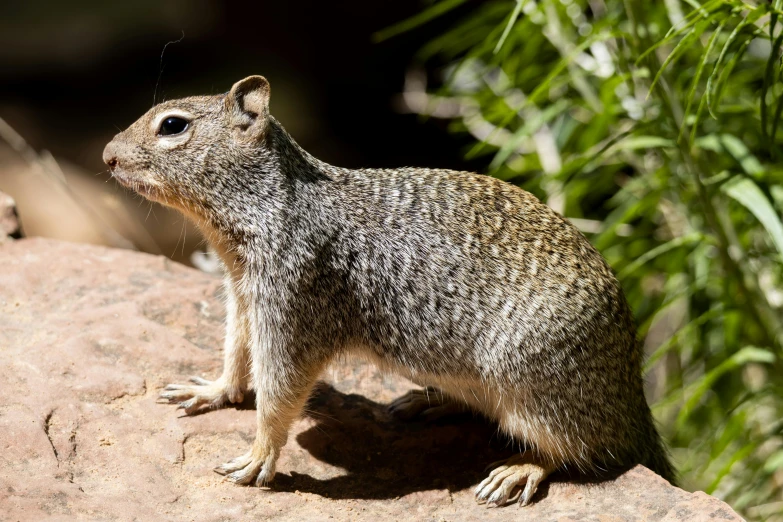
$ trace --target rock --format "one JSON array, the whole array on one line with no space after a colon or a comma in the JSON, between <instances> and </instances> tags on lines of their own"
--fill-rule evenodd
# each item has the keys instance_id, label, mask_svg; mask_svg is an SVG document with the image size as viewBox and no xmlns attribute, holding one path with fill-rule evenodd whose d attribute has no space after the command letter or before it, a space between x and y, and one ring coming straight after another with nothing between
<instances>
[{"instance_id":1,"label":"rock","mask_svg":"<svg viewBox=\"0 0 783 522\"><path fill-rule=\"evenodd\" d=\"M16 209L15 201L8 195L0 191L0 243L4 242L8 237L17 238L21 236L21 228Z\"/></svg>"},{"instance_id":2,"label":"rock","mask_svg":"<svg viewBox=\"0 0 783 522\"><path fill-rule=\"evenodd\" d=\"M726 504L705 494L683 492L640 465L609 481L586 483L559 476L542 486L532 506L489 509L476 504L469 489L484 477L484 465L509 455L508 442L495 436L496 427L468 416L429 423L403 423L390 417L384 405L413 386L403 379L383 375L365 363L345 362L329 368L309 404L307 415L296 423L278 465L278 473L270 489L239 487L223 481L211 468L247 451L255 431L252 396L241 405L186 418L172 406L155 403L161 387L196 374L212 379L220 374L223 312L219 279L159 257L108 248L27 238L0 246L0 492L3 520L270 520L583 520L742 520Z\"/></svg>"},{"instance_id":3,"label":"rock","mask_svg":"<svg viewBox=\"0 0 783 522\"><path fill-rule=\"evenodd\" d=\"M23 218L25 235L124 248L131 248L154 253L164 253L184 262L198 245L200 238L193 225L175 210L146 201L133 191L123 188L113 180L107 170L102 172L87 171L61 158L55 159L43 154L48 171L39 164L32 165L0 140L0 189L14 196L19 213Z\"/></svg>"}]
</instances>

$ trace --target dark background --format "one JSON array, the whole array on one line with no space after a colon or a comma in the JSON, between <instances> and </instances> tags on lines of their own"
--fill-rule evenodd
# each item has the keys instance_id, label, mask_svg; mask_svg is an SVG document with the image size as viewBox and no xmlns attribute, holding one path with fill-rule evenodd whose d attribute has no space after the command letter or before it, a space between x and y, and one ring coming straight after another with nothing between
<instances>
[{"instance_id":1,"label":"dark background","mask_svg":"<svg viewBox=\"0 0 783 522\"><path fill-rule=\"evenodd\" d=\"M393 100L402 90L405 70L413 65L415 51L452 21L445 17L421 29L375 44L372 34L419 12L427 4L419 0L270 1L144 0L131 2L44 1L0 3L0 115L37 150L48 149L59 160L80 166L90 175L113 184L101 161L102 148L118 130L126 127L158 101L189 95L226 92L234 82L250 74L266 75L272 86L271 111L302 146L326 162L349 167L423 166L478 170L482 166L466 164L461 157L465 142L445 131L445 123L395 112ZM0 190L14 191L4 187L4 173L0 164ZM165 241L161 239L160 252L171 256ZM160 59L165 43L180 39L184 31L184 40L169 45ZM168 218L164 217L153 226L166 227ZM22 195L11 193L16 199L29 200ZM186 251L174 257L187 259ZM190 241L187 251L197 244Z\"/></svg>"}]
</instances>

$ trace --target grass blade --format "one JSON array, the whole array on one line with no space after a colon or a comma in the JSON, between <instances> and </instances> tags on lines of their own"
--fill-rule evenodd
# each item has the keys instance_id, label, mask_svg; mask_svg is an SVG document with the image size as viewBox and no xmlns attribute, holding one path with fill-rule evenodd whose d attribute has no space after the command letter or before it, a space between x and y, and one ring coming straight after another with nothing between
<instances>
[{"instance_id":1,"label":"grass blade","mask_svg":"<svg viewBox=\"0 0 783 522\"><path fill-rule=\"evenodd\" d=\"M764 169L762 165L756 157L740 139L731 134L721 134L718 138L718 142L722 150L728 152L740 165L745 173L757 179L761 178L764 173Z\"/></svg>"},{"instance_id":2,"label":"grass blade","mask_svg":"<svg viewBox=\"0 0 783 522\"><path fill-rule=\"evenodd\" d=\"M718 379L727 373L742 367L750 362L770 364L776 360L774 353L766 349L760 348L753 346L746 346L735 353L730 357L714 368L709 371L698 381L689 386L685 394L688 397L682 407L677 419L677 425L680 429L687 419L707 392L712 388Z\"/></svg>"},{"instance_id":3,"label":"grass blade","mask_svg":"<svg viewBox=\"0 0 783 522\"><path fill-rule=\"evenodd\" d=\"M695 329L717 317L721 316L726 312L721 308L708 311L684 325L675 333L669 339L664 342L649 356L645 362L643 370L644 374L648 373L659 359L660 360L664 355L672 350L683 336L687 335Z\"/></svg>"},{"instance_id":4,"label":"grass blade","mask_svg":"<svg viewBox=\"0 0 783 522\"><path fill-rule=\"evenodd\" d=\"M466 2L466 0L444 0L436 3L429 8L416 15L401 22L381 30L373 34L373 41L377 43L387 40L398 35L409 31L445 14Z\"/></svg>"},{"instance_id":5,"label":"grass blade","mask_svg":"<svg viewBox=\"0 0 783 522\"><path fill-rule=\"evenodd\" d=\"M756 22L762 15L766 14L767 10L760 7L753 11L740 21L728 37L714 65L713 70L708 79L706 88L707 108L712 116L717 119L713 109L712 96L712 91L711 87L728 52L737 38L745 27Z\"/></svg>"},{"instance_id":6,"label":"grass blade","mask_svg":"<svg viewBox=\"0 0 783 522\"><path fill-rule=\"evenodd\" d=\"M560 59L557 64L527 98L525 101L508 111L501 121L495 127L494 132L497 133L500 129L505 129L514 118L518 117L519 113L531 104L538 102L540 97L550 89L555 83L559 76L575 58L580 53L591 46L595 42L608 40L617 36L616 32L612 31L610 32L602 32L580 43L578 46L574 47L568 55ZM487 144L487 140L477 143L466 155L467 159L475 157L482 152ZM567 83L568 79L564 79L562 83Z\"/></svg>"},{"instance_id":7,"label":"grass blade","mask_svg":"<svg viewBox=\"0 0 783 522\"><path fill-rule=\"evenodd\" d=\"M759 445L755 442L750 442L735 452L730 457L716 474L709 486L705 488L705 492L712 494L726 475L728 475L731 470L736 463L745 460Z\"/></svg>"},{"instance_id":8,"label":"grass blade","mask_svg":"<svg viewBox=\"0 0 783 522\"><path fill-rule=\"evenodd\" d=\"M764 137L768 142L768 146L772 146L769 142L770 136L768 129L768 108L766 99L769 91L770 86L774 83L773 73L775 63L778 59L779 51L780 47L783 42L783 31L773 41L769 57L767 61L762 88L760 95L760 104L761 130ZM778 17L773 13L770 26L770 33L772 33Z\"/></svg>"},{"instance_id":9,"label":"grass blade","mask_svg":"<svg viewBox=\"0 0 783 522\"><path fill-rule=\"evenodd\" d=\"M648 95L653 91L661 76L668 66L677 61L685 52L711 24L717 16L717 12L707 19L699 22L680 40L670 54L666 58L656 73L650 86Z\"/></svg>"},{"instance_id":10,"label":"grass blade","mask_svg":"<svg viewBox=\"0 0 783 522\"><path fill-rule=\"evenodd\" d=\"M498 42L494 50L494 54L498 53L502 47L518 17L523 7L527 0L516 0L516 4L514 9Z\"/></svg>"},{"instance_id":11,"label":"grass blade","mask_svg":"<svg viewBox=\"0 0 783 522\"><path fill-rule=\"evenodd\" d=\"M769 234L775 246L783 259L783 224L770 202L755 182L751 178L737 176L722 185L721 190L744 206L758 219Z\"/></svg>"},{"instance_id":12,"label":"grass blade","mask_svg":"<svg viewBox=\"0 0 783 522\"><path fill-rule=\"evenodd\" d=\"M653 259L672 250L700 241L703 236L699 233L695 232L684 236L675 238L648 251L644 254L625 267L617 276L621 279L628 276Z\"/></svg>"},{"instance_id":13,"label":"grass blade","mask_svg":"<svg viewBox=\"0 0 783 522\"><path fill-rule=\"evenodd\" d=\"M706 18L716 13L710 11L714 6L718 5L717 11L723 9L723 0L712 0L700 8L702 10L696 10L692 12L685 18L686 24L681 27L671 27L664 37L639 55L635 62L636 65L639 65L643 59L660 47L666 44L692 27L700 21L699 14Z\"/></svg>"},{"instance_id":14,"label":"grass blade","mask_svg":"<svg viewBox=\"0 0 783 522\"><path fill-rule=\"evenodd\" d=\"M688 95L688 99L683 118L683 120L677 142L681 140L685 128L687 124L687 120L691 110L697 89L705 67L709 60L713 49L725 26L727 20L723 20L712 35L703 54L699 64Z\"/></svg>"},{"instance_id":15,"label":"grass blade","mask_svg":"<svg viewBox=\"0 0 783 522\"><path fill-rule=\"evenodd\" d=\"M717 105L720 101L723 95L723 91L728 79L731 77L731 74L737 64L744 55L749 45L753 40L753 38L747 38L740 46L732 58L723 69L714 88L714 94L712 97ZM708 86L703 99L708 102L711 98L708 97L710 91L708 82Z\"/></svg>"},{"instance_id":16,"label":"grass blade","mask_svg":"<svg viewBox=\"0 0 783 522\"><path fill-rule=\"evenodd\" d=\"M560 100L543 110L533 118L529 119L501 148L495 156L489 166L490 170L496 169L505 162L524 140L528 138L549 121L564 112L572 103L568 100Z\"/></svg>"}]
</instances>

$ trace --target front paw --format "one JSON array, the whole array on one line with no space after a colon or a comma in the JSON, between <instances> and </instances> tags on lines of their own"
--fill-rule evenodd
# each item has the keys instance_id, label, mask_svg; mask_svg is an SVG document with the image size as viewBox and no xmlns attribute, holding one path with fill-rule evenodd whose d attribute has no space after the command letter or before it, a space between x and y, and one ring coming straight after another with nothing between
<instances>
[{"instance_id":1,"label":"front paw","mask_svg":"<svg viewBox=\"0 0 783 522\"><path fill-rule=\"evenodd\" d=\"M191 385L168 384L160 394L158 402L171 404L179 403L178 409L184 409L186 414L190 415L202 410L219 408L228 403L235 403L242 402L245 394L241 388L234 386L229 386L223 378L214 381L210 381L195 376L188 379L195 384Z\"/></svg>"},{"instance_id":2,"label":"front paw","mask_svg":"<svg viewBox=\"0 0 783 522\"><path fill-rule=\"evenodd\" d=\"M227 479L237 484L246 485L253 483L257 486L263 486L270 482L274 476L275 472L275 466L278 452L272 451L261 451L254 449L247 453L228 462L214 469L218 474L225 475Z\"/></svg>"}]
</instances>

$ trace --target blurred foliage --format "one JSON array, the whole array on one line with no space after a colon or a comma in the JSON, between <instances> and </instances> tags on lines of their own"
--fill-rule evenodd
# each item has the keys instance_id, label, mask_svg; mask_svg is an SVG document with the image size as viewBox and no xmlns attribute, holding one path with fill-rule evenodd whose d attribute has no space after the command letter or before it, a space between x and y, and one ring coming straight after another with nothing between
<instances>
[{"instance_id":1,"label":"blurred foliage","mask_svg":"<svg viewBox=\"0 0 783 522\"><path fill-rule=\"evenodd\" d=\"M448 118L453 131L471 133L477 140L466 156L485 159L491 174L525 188L574 221L616 269L634 309L650 355L646 369L655 414L670 445L685 489L704 490L721 498L751 519L783 520L783 223L783 156L781 152L783 0L636 0L489 0L473 4L460 0L444 0L428 4L420 15L376 35L379 40L415 28L447 13L458 21L423 48L416 57L422 70L441 71L439 88L426 87L426 73L411 71L403 98L404 109L430 117Z\"/></svg>"}]
</instances>

